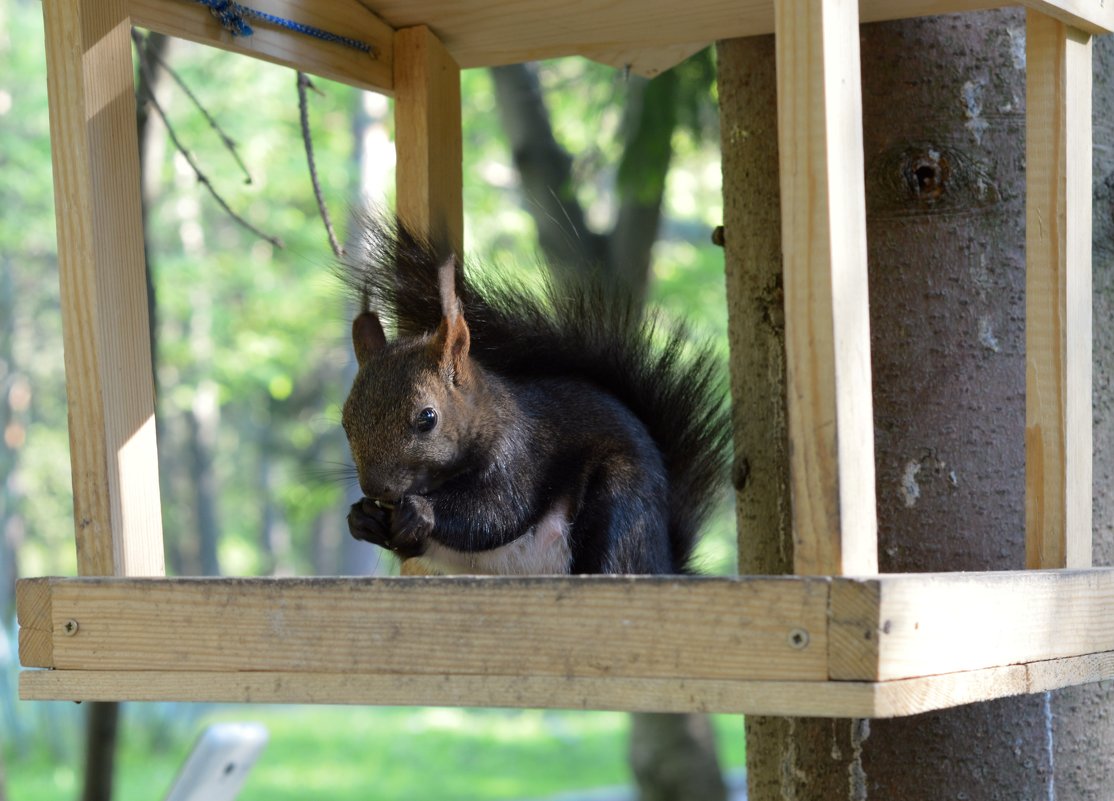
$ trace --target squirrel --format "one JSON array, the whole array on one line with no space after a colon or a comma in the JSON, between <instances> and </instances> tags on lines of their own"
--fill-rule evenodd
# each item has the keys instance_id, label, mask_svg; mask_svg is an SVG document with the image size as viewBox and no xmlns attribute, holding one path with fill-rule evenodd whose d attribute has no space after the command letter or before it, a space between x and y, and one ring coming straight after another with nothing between
<instances>
[{"instance_id":1,"label":"squirrel","mask_svg":"<svg viewBox=\"0 0 1114 801\"><path fill-rule=\"evenodd\" d=\"M391 221L374 215L363 218L361 256L340 265L340 276L362 305L351 326L358 370L341 415L363 497L351 507L348 520L351 536L383 547L403 559L419 559L425 571L446 574L690 574L693 546L724 484L730 428L717 361L709 348L692 350L686 328L643 313L630 296L596 281L572 287L550 283L540 293L465 274L461 260ZM383 320L396 330L389 340Z\"/></svg>"}]
</instances>

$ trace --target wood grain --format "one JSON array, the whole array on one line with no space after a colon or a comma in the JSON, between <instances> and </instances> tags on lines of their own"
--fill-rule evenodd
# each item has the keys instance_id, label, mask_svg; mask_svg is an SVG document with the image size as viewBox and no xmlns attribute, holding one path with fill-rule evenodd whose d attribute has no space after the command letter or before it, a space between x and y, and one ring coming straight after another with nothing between
<instances>
[{"instance_id":1,"label":"wood grain","mask_svg":"<svg viewBox=\"0 0 1114 801\"><path fill-rule=\"evenodd\" d=\"M487 66L579 54L631 69L640 74L652 75L671 65L671 58L683 58L686 49L671 49L680 43L707 44L717 40L767 34L775 30L772 0L692 0L683 4L668 0L611 0L606 3L578 0L559 4L537 0L521 0L510 4L502 0L375 0L375 11L394 28L429 25L463 68ZM869 22L978 10L1008 5L1000 0L863 0L860 6L861 20ZM1114 29L1114 6L1097 0L1029 0L1029 4L1060 16L1066 22L1096 33Z\"/></svg>"},{"instance_id":2,"label":"wood grain","mask_svg":"<svg viewBox=\"0 0 1114 801\"><path fill-rule=\"evenodd\" d=\"M248 672L229 674L183 671L23 671L18 694L22 700L151 701L469 706L531 708L596 709L660 712L711 712L841 718L860 717L883 718L912 715L959 705L1114 678L1114 651L1076 657L889 682L720 681L681 679L616 679L604 677L497 677L446 675L396 675L336 673Z\"/></svg>"},{"instance_id":3,"label":"wood grain","mask_svg":"<svg viewBox=\"0 0 1114 801\"><path fill-rule=\"evenodd\" d=\"M395 38L394 80L396 91L395 117L397 208L399 216L412 230L425 233L437 244L446 246L458 254L463 254L463 201L461 105L459 67L428 28L420 26L398 31Z\"/></svg>"},{"instance_id":4,"label":"wood grain","mask_svg":"<svg viewBox=\"0 0 1114 801\"><path fill-rule=\"evenodd\" d=\"M857 2L853 0L778 0L775 4L779 147L789 425L794 536L794 571L798 574L865 574L877 571L877 544L861 106Z\"/></svg>"},{"instance_id":5,"label":"wood grain","mask_svg":"<svg viewBox=\"0 0 1114 801\"><path fill-rule=\"evenodd\" d=\"M390 94L393 90L392 58L393 30L379 19L366 5L356 0L330 0L326 3L307 0L252 0L250 6L257 10L360 41L373 47L374 54L367 54L348 46L324 40L264 23L249 20L253 28L252 36L235 37L221 26L204 5L180 0L130 0L128 5L135 24L165 34L257 58L366 89Z\"/></svg>"},{"instance_id":6,"label":"wood grain","mask_svg":"<svg viewBox=\"0 0 1114 801\"><path fill-rule=\"evenodd\" d=\"M863 580L857 588L851 579L837 579L832 592L830 677L834 679L885 681L1078 656L1114 650L1114 568L1093 568L1085 570L1051 570L977 573L898 574ZM853 636L855 629L848 621L855 622L863 634L874 628L878 643ZM870 610L870 593L877 592L877 610ZM865 658L860 650L877 650L877 659Z\"/></svg>"},{"instance_id":7,"label":"wood grain","mask_svg":"<svg viewBox=\"0 0 1114 801\"><path fill-rule=\"evenodd\" d=\"M1090 37L1032 9L1027 13L1026 277L1026 549L1029 568L1088 567L1092 559L1092 377L1091 244L1092 212L1091 119L1092 73Z\"/></svg>"},{"instance_id":8,"label":"wood grain","mask_svg":"<svg viewBox=\"0 0 1114 801\"><path fill-rule=\"evenodd\" d=\"M177 579L154 580L56 579L49 580L53 638L52 668L88 670L133 670L335 672L342 667L356 673L616 677L676 679L826 679L828 581L781 578L707 579L590 577L521 579L461 577L417 579ZM62 626L72 619L80 625L75 636L66 636ZM807 645L790 641L794 631L806 632Z\"/></svg>"},{"instance_id":9,"label":"wood grain","mask_svg":"<svg viewBox=\"0 0 1114 801\"><path fill-rule=\"evenodd\" d=\"M150 353L129 14L127 0L45 0L44 7L49 102L75 518L79 573L86 575L161 575L164 571L152 369Z\"/></svg>"},{"instance_id":10,"label":"wood grain","mask_svg":"<svg viewBox=\"0 0 1114 801\"><path fill-rule=\"evenodd\" d=\"M871 684L875 694L872 717L900 717L970 703L981 702L1003 697L1049 691L1069 686L1114 678L1114 651L1073 657L920 678Z\"/></svg>"},{"instance_id":11,"label":"wood grain","mask_svg":"<svg viewBox=\"0 0 1114 801\"><path fill-rule=\"evenodd\" d=\"M642 679L565 676L502 676L244 672L232 674L157 671L125 672L55 670L51 671L24 671L20 676L20 699L30 700L202 701L206 702L456 706L581 709L663 712L711 712L839 717L866 717L872 712L873 692L871 685L859 683L672 679Z\"/></svg>"},{"instance_id":12,"label":"wood grain","mask_svg":"<svg viewBox=\"0 0 1114 801\"><path fill-rule=\"evenodd\" d=\"M49 579L30 579L18 581L16 590L18 634L18 651L20 664L27 667L48 667L53 664L52 645L53 640L50 590Z\"/></svg>"}]
</instances>

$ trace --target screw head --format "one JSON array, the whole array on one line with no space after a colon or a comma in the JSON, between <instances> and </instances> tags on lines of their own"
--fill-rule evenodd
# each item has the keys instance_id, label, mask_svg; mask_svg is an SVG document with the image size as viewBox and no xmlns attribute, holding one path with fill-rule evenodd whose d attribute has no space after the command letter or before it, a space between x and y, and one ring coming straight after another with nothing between
<instances>
[{"instance_id":1,"label":"screw head","mask_svg":"<svg viewBox=\"0 0 1114 801\"><path fill-rule=\"evenodd\" d=\"M73 636L78 632L79 626L78 622L74 619L70 619L63 624L63 632L68 636Z\"/></svg>"},{"instance_id":2,"label":"screw head","mask_svg":"<svg viewBox=\"0 0 1114 801\"><path fill-rule=\"evenodd\" d=\"M792 648L800 650L806 648L809 642L809 634L806 630L799 628L794 628L789 632L788 639L788 643Z\"/></svg>"}]
</instances>

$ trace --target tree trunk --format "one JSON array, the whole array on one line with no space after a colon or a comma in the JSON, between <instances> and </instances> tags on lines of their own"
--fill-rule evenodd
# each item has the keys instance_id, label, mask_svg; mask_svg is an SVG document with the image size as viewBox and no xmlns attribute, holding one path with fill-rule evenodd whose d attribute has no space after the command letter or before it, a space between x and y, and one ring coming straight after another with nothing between
<instances>
[{"instance_id":1,"label":"tree trunk","mask_svg":"<svg viewBox=\"0 0 1114 801\"><path fill-rule=\"evenodd\" d=\"M1114 319L1114 153L1110 143L1114 142L1114 38L1100 36L1094 40L1094 161L1093 318L1095 322L1093 359L1094 451L1094 564L1108 566L1114 565L1114 327L1109 322ZM1054 761L1056 798L1071 801L1107 801L1114 781L1114 719L1114 683L1109 681L1060 690L1051 695L1049 710L1055 735Z\"/></svg>"},{"instance_id":2,"label":"tree trunk","mask_svg":"<svg viewBox=\"0 0 1114 801\"><path fill-rule=\"evenodd\" d=\"M633 713L629 749L629 761L639 789L640 801L726 801L727 790L716 756L714 732L707 716L645 713Z\"/></svg>"},{"instance_id":3,"label":"tree trunk","mask_svg":"<svg viewBox=\"0 0 1114 801\"><path fill-rule=\"evenodd\" d=\"M115 702L90 702L87 715L84 780L81 801L111 801L113 792L115 761L118 729L119 704Z\"/></svg>"},{"instance_id":4,"label":"tree trunk","mask_svg":"<svg viewBox=\"0 0 1114 801\"><path fill-rule=\"evenodd\" d=\"M903 21L862 27L862 52L880 564L883 571L1021 569L1024 565L1024 15L1016 10ZM1051 777L1048 711L1044 696L1025 696L898 720L870 721L750 718L746 723L752 801L780 798L1046 798ZM772 258L778 231L769 214L750 217L746 212L777 207L773 47L769 38L726 43L720 49L726 239L730 274L738 284L731 305L734 346L759 330L762 360L735 364L736 398L776 391L784 398L784 370L773 350L777 316L764 307L777 286L770 272L740 267L739 260ZM744 569L770 573L791 565L782 408L765 411L779 444L758 449L762 433L739 425L740 491L741 561Z\"/></svg>"},{"instance_id":5,"label":"tree trunk","mask_svg":"<svg viewBox=\"0 0 1114 801\"><path fill-rule=\"evenodd\" d=\"M4 442L0 450L0 625L7 626L15 598L15 583L18 576L18 549L24 537L24 521L21 508L24 494L18 481L19 453L24 443L32 396L31 382L21 372L17 364L13 345L16 326L15 313L15 293L12 279L13 265L8 256L0 256L0 441Z\"/></svg>"}]
</instances>

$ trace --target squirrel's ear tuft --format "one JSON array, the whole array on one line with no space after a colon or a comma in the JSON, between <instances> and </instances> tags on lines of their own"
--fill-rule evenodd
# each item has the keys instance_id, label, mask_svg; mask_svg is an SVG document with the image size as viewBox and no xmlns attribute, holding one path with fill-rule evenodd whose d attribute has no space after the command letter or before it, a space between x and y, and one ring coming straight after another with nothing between
<instances>
[{"instance_id":1,"label":"squirrel's ear tuft","mask_svg":"<svg viewBox=\"0 0 1114 801\"><path fill-rule=\"evenodd\" d=\"M455 288L456 256L450 256L438 267L438 286L440 295L442 314L443 318L452 321L461 314L460 304Z\"/></svg>"},{"instance_id":2,"label":"squirrel's ear tuft","mask_svg":"<svg viewBox=\"0 0 1114 801\"><path fill-rule=\"evenodd\" d=\"M444 317L434 337L434 345L439 351L439 367L446 378L454 384L459 385L467 381L470 371L468 359L470 343L470 333L463 316L457 313L453 318Z\"/></svg>"},{"instance_id":3,"label":"squirrel's ear tuft","mask_svg":"<svg viewBox=\"0 0 1114 801\"><path fill-rule=\"evenodd\" d=\"M470 334L461 310L461 305L455 290L456 259L451 255L438 269L438 281L442 310L442 320L435 337L435 346L440 349L439 361L442 372L455 384L459 384L466 379L468 368L468 357L470 342Z\"/></svg>"},{"instance_id":4,"label":"squirrel's ear tuft","mask_svg":"<svg viewBox=\"0 0 1114 801\"><path fill-rule=\"evenodd\" d=\"M364 311L354 319L352 326L352 335L353 345L358 365L362 366L373 354L385 347L386 343L386 338L384 330L376 314L370 311Z\"/></svg>"}]
</instances>

